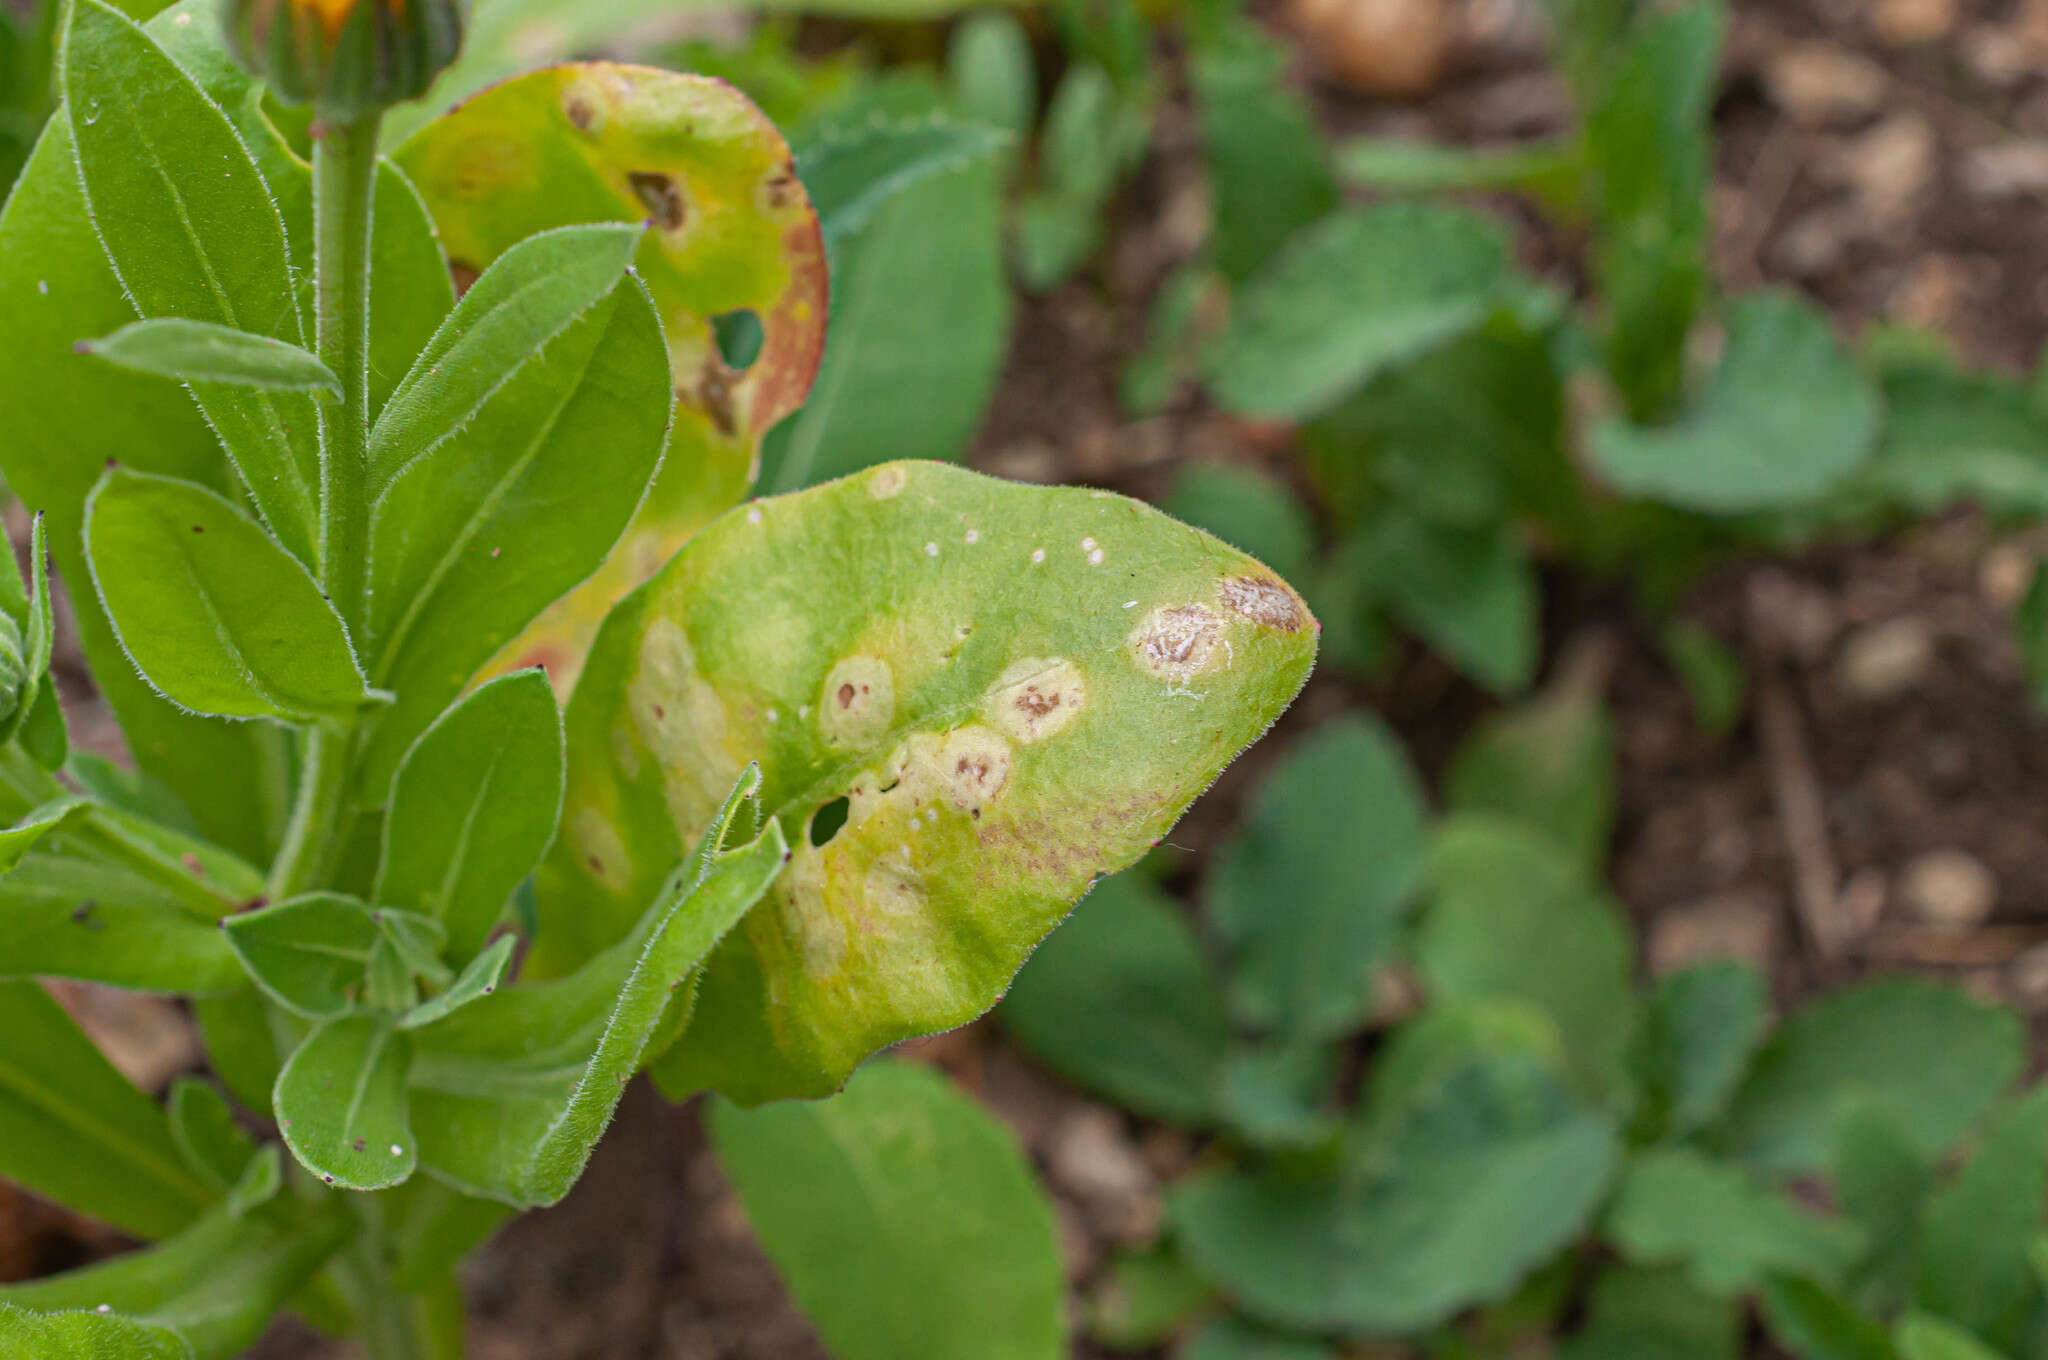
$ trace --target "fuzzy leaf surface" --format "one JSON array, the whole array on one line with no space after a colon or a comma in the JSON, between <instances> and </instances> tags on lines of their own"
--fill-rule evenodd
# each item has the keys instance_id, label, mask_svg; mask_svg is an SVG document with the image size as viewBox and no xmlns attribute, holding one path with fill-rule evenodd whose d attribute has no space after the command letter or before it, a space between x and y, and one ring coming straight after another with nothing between
<instances>
[{"instance_id":1,"label":"fuzzy leaf surface","mask_svg":"<svg viewBox=\"0 0 2048 1360\"><path fill-rule=\"evenodd\" d=\"M273 1103L283 1137L298 1161L328 1184L361 1191L382 1189L404 1182L417 1166L418 1152L410 1122L407 1078L412 1055L410 1037L395 1030L387 1017L359 1013L328 1022L312 1032L286 1062L277 1079Z\"/></svg>"},{"instance_id":2,"label":"fuzzy leaf surface","mask_svg":"<svg viewBox=\"0 0 2048 1360\"><path fill-rule=\"evenodd\" d=\"M161 317L136 322L84 347L87 353L123 368L191 383L215 383L260 390L313 392L338 401L342 395L340 381L314 354L288 341L212 323L176 317Z\"/></svg>"}]
</instances>

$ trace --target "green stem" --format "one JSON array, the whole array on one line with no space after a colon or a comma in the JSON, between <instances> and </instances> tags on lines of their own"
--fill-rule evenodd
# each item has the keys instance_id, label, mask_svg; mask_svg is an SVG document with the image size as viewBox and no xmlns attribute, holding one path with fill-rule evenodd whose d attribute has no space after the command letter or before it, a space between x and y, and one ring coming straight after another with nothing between
<instances>
[{"instance_id":1,"label":"green stem","mask_svg":"<svg viewBox=\"0 0 2048 1360\"><path fill-rule=\"evenodd\" d=\"M400 1295L392 1288L380 1205L374 1196L354 1195L363 1225L348 1249L334 1261L337 1279L355 1311L360 1329L357 1337L370 1360L427 1360L414 1300Z\"/></svg>"}]
</instances>

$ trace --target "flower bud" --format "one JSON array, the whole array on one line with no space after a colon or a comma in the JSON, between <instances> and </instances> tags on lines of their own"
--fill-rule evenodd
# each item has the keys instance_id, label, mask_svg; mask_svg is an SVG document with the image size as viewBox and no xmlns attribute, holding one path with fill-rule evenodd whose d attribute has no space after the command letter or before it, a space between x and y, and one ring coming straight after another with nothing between
<instances>
[{"instance_id":1,"label":"flower bud","mask_svg":"<svg viewBox=\"0 0 2048 1360\"><path fill-rule=\"evenodd\" d=\"M224 13L228 42L238 61L287 104L313 104L317 116L345 122L424 94L435 77L453 61L462 43L463 21L459 0L230 0Z\"/></svg>"}]
</instances>

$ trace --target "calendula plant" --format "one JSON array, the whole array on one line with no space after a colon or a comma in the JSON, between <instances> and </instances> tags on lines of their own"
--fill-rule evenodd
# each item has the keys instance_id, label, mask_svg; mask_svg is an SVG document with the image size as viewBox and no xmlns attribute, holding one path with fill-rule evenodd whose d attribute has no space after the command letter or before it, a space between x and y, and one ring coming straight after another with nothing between
<instances>
[{"instance_id":1,"label":"calendula plant","mask_svg":"<svg viewBox=\"0 0 2048 1360\"><path fill-rule=\"evenodd\" d=\"M1005 1134L918 1071L882 1064L824 1106L749 1107L834 1093L875 1050L980 1015L1096 876L1133 862L1294 695L1312 662L1318 627L1292 589L1258 562L1139 504L1101 492L1011 486L937 464L891 463L791 496L745 502L761 438L803 402L824 345L828 287L820 217L779 133L722 83L610 63L550 68L494 86L381 156L383 113L454 55L460 14L444 0L183 0L142 27L98 0L73 0L61 29L60 104L0 217L0 466L37 519L30 581L0 572L0 1014L0 1174L157 1245L72 1274L0 1290L0 1351L38 1355L232 1355L287 1307L386 1358L461 1353L453 1263L516 1210L556 1202L574 1185L632 1075L648 1069L666 1094L720 1093L713 1129L798 1294L843 1355L1058 1355L1061 1286L1048 1217ZM215 1081L182 1079L162 1105L113 1070L36 980L54 976L191 998ZM947 128L928 121L833 139L803 169L854 219L929 158L958 158ZM48 555L71 586L81 645L138 767L70 753L54 688Z\"/></svg>"}]
</instances>

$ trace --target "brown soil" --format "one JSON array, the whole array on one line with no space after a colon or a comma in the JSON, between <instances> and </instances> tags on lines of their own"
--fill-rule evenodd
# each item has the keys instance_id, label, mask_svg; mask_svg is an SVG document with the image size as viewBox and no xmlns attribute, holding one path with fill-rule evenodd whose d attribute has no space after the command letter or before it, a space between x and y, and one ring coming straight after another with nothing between
<instances>
[{"instance_id":1,"label":"brown soil","mask_svg":"<svg viewBox=\"0 0 2048 1360\"><path fill-rule=\"evenodd\" d=\"M2047 538L2007 535L1960 514L1881 543L1819 550L1790 562L1736 562L1698 583L1680 610L1752 660L1749 717L1723 739L1702 733L1650 630L1608 587L1567 579L1553 583L1551 648L1598 629L1621 644L1610 695L1620 734L1621 798L1611 882L1641 929L1646 971L1717 953L1751 957L1770 972L1781 1003L1870 971L1907 968L1948 976L2042 1018L2048 1010L2048 735L2027 697L2008 620ZM1852 331L1886 318L1941 330L1972 360L2023 370L2048 334L2048 0L1749 0L1739 5L1717 120L1723 138L1716 185L1718 263L1732 286L1795 285L1824 301ZM524 1217L465 1269L478 1360L673 1357L677 1360L807 1360L825 1355L757 1247L690 1110L667 1108L637 1085L583 1182L561 1207ZM1201 207L1192 121L1178 104L1164 115L1153 158L1121 201L1115 243L1086 277L1021 309L1009 367L972 461L1021 479L1082 481L1155 496L1184 461L1234 458L1290 475L1285 436L1229 420L1190 396L1162 418L1131 423L1116 409L1114 375L1142 338L1149 295L1198 246ZM1107 1257L1157 1230L1160 1190L1194 1155L1180 1134L1136 1125L1046 1076L987 1023L910 1048L949 1071L1013 1124L1055 1194L1079 1315ZM1537 0L1451 0L1461 35L1438 91L1418 104L1379 103L1313 84L1330 126L1490 144L1562 131L1566 100L1544 59ZM1185 889L1231 824L1243 791L1286 739L1348 704L1369 702L1393 722L1432 776L1485 700L1413 648L1388 680L1369 689L1319 676L1272 740L1229 773L1172 837L1188 854ZM118 1239L0 1186L0 1279L32 1276L113 1249ZM158 1084L197 1058L188 1039L166 1047L162 1014L126 1038L98 996L94 1025L139 1079ZM1530 224L1525 257L1567 282L1574 243ZM283 1325L257 1354L281 1358L347 1353ZM87 711L78 735L100 747L117 739Z\"/></svg>"}]
</instances>

